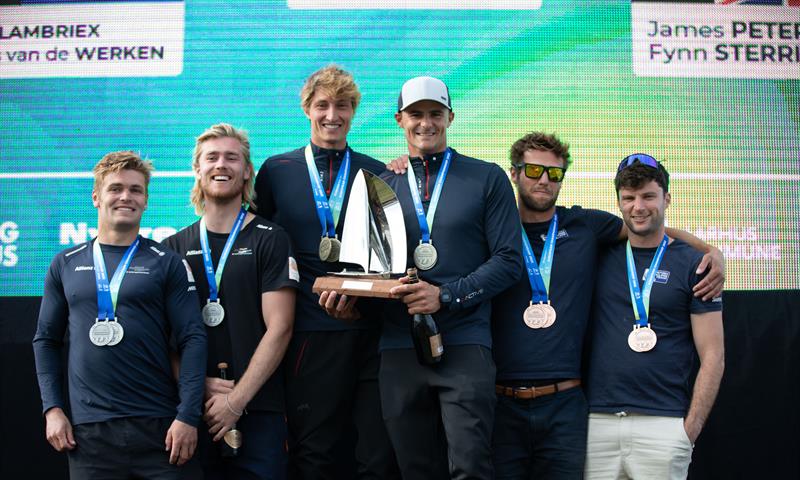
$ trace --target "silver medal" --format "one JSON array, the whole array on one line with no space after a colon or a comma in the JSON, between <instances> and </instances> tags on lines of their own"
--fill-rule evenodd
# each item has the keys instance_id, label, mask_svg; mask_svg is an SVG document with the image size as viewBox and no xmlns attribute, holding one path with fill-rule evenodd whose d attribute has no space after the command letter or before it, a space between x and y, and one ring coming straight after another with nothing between
<instances>
[{"instance_id":1,"label":"silver medal","mask_svg":"<svg viewBox=\"0 0 800 480\"><path fill-rule=\"evenodd\" d=\"M124 336L124 330L122 326L116 318L112 321L107 322L109 327L111 327L113 334L112 338L107 344L107 346L114 346L120 343Z\"/></svg>"},{"instance_id":2,"label":"silver medal","mask_svg":"<svg viewBox=\"0 0 800 480\"><path fill-rule=\"evenodd\" d=\"M113 328L108 324L108 320L101 321L98 319L90 329L89 334L90 341L97 346L107 346L113 337Z\"/></svg>"},{"instance_id":3,"label":"silver medal","mask_svg":"<svg viewBox=\"0 0 800 480\"><path fill-rule=\"evenodd\" d=\"M436 265L438 258L438 254L436 248L430 243L421 243L414 249L413 256L415 266L421 270L429 270Z\"/></svg>"},{"instance_id":4,"label":"silver medal","mask_svg":"<svg viewBox=\"0 0 800 480\"><path fill-rule=\"evenodd\" d=\"M224 309L219 301L213 302L209 300L207 304L203 306L202 313L203 321L206 326L213 327L217 326L222 323L225 315Z\"/></svg>"},{"instance_id":5,"label":"silver medal","mask_svg":"<svg viewBox=\"0 0 800 480\"><path fill-rule=\"evenodd\" d=\"M318 251L319 257L322 261L329 261L329 257L331 256L332 248L332 243L330 237L321 237Z\"/></svg>"},{"instance_id":6,"label":"silver medal","mask_svg":"<svg viewBox=\"0 0 800 480\"><path fill-rule=\"evenodd\" d=\"M635 325L633 330L628 337L628 344L631 349L636 352L646 352L652 350L655 346L657 342L657 336L648 323L648 326L642 327Z\"/></svg>"}]
</instances>

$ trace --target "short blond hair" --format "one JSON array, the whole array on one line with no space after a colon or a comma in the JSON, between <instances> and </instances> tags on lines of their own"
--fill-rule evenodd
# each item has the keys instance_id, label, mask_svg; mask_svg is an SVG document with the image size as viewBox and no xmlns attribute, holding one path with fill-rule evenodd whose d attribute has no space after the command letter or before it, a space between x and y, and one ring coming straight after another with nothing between
<instances>
[{"instance_id":1,"label":"short blond hair","mask_svg":"<svg viewBox=\"0 0 800 480\"><path fill-rule=\"evenodd\" d=\"M250 205L254 198L254 177L255 173L253 164L250 155L250 142L246 131L242 129L238 129L227 123L219 123L210 127L196 138L196 142L194 150L192 166L194 171L198 170L203 143L209 140L221 138L234 138L239 142L243 158L246 166L250 171L250 176L245 182L242 193L242 203ZM204 212L205 197L200 184L200 179L196 177L195 182L190 194L191 202L194 207L197 214L201 216Z\"/></svg>"},{"instance_id":2,"label":"short blond hair","mask_svg":"<svg viewBox=\"0 0 800 480\"><path fill-rule=\"evenodd\" d=\"M361 99L361 94L355 82L352 74L344 70L337 65L331 64L316 71L309 76L306 81L300 92L301 106L304 112L308 112L314 95L319 91L325 92L335 98L345 98L350 100L353 110L356 111Z\"/></svg>"},{"instance_id":3,"label":"short blond hair","mask_svg":"<svg viewBox=\"0 0 800 480\"><path fill-rule=\"evenodd\" d=\"M108 153L94 166L93 170L94 180L93 191L98 192L107 176L125 170L133 170L142 174L145 179L145 195L147 195L149 183L153 169L151 161L143 160L137 152L129 151L116 151Z\"/></svg>"}]
</instances>

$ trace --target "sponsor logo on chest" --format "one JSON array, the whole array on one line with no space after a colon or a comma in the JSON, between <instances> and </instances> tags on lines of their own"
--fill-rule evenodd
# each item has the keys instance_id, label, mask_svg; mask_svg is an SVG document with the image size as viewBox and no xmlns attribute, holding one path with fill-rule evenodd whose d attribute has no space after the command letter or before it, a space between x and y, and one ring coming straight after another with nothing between
<instances>
[{"instance_id":1,"label":"sponsor logo on chest","mask_svg":"<svg viewBox=\"0 0 800 480\"><path fill-rule=\"evenodd\" d=\"M657 270L655 274L654 283L667 284L670 276L670 271L662 270ZM644 281L644 279L647 275L649 268L645 270L641 281Z\"/></svg>"}]
</instances>

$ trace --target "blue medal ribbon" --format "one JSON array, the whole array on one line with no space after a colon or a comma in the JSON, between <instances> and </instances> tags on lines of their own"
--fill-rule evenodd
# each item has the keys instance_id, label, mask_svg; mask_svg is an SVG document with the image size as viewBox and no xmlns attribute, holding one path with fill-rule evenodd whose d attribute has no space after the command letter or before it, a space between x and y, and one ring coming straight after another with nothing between
<instances>
[{"instance_id":1,"label":"blue medal ribbon","mask_svg":"<svg viewBox=\"0 0 800 480\"><path fill-rule=\"evenodd\" d=\"M637 273L630 241L626 243L626 257L629 289L631 297L636 324L641 327L648 327L648 322L650 295L656 274L668 245L668 236L664 235L647 272L644 279L643 288L640 290Z\"/></svg>"},{"instance_id":2,"label":"blue medal ribbon","mask_svg":"<svg viewBox=\"0 0 800 480\"><path fill-rule=\"evenodd\" d=\"M409 165L407 172L407 177L412 199L414 203L415 211L419 224L422 238L420 243L430 243L431 232L438 204L451 161L452 155L452 151L449 147L445 150L443 162L436 180L430 202L427 214L425 213L419 192L413 166Z\"/></svg>"},{"instance_id":3,"label":"blue medal ribbon","mask_svg":"<svg viewBox=\"0 0 800 480\"><path fill-rule=\"evenodd\" d=\"M221 254L217 268L215 272L211 255L206 226L205 219L201 218L199 227L200 233L200 240L202 251L205 272L209 288L209 301L216 302L218 298L219 287L226 262L235 241L243 225L246 214L246 209L244 206L238 214Z\"/></svg>"},{"instance_id":4,"label":"blue medal ribbon","mask_svg":"<svg viewBox=\"0 0 800 480\"><path fill-rule=\"evenodd\" d=\"M102 251L100 245L99 240L96 238L93 244L93 259L97 290L98 319L105 319L107 320L116 318L115 310L117 302L119 290L123 279L132 260L140 244L140 238L138 235L135 241L129 246L119 264L110 282L109 281Z\"/></svg>"},{"instance_id":5,"label":"blue medal ribbon","mask_svg":"<svg viewBox=\"0 0 800 480\"><path fill-rule=\"evenodd\" d=\"M336 236L336 228L344 201L350 168L350 149L346 148L343 160L331 191L330 202L326 194L319 176L319 172L316 166L311 145L305 147L305 157L312 188L316 209L322 232L321 236L333 238Z\"/></svg>"},{"instance_id":6,"label":"blue medal ribbon","mask_svg":"<svg viewBox=\"0 0 800 480\"><path fill-rule=\"evenodd\" d=\"M537 264L534 253L524 227L522 229L523 255L532 292L531 302L536 303L543 303L548 302L549 295L548 295L558 228L558 216L556 212L551 220L543 249L541 260L540 264Z\"/></svg>"}]
</instances>

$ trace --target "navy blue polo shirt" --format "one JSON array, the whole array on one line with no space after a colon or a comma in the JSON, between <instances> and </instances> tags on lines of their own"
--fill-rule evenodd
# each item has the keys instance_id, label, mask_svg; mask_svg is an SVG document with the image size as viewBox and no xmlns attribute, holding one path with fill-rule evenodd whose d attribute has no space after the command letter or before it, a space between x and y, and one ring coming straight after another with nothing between
<instances>
[{"instance_id":1,"label":"navy blue polo shirt","mask_svg":"<svg viewBox=\"0 0 800 480\"><path fill-rule=\"evenodd\" d=\"M559 220L549 291L550 302L557 314L556 322L548 328L531 329L523 322L523 313L530 303L532 293L526 269L523 264L522 277L516 284L493 299L492 308L492 330L498 381L511 380L535 380L580 378L583 341L591 305L591 293L594 286L597 257L599 248L617 243L623 220L607 212L575 206L568 208L558 206L556 210ZM540 260L550 221L538 223L527 223L523 225L537 260Z\"/></svg>"},{"instance_id":2,"label":"navy blue polo shirt","mask_svg":"<svg viewBox=\"0 0 800 480\"><path fill-rule=\"evenodd\" d=\"M688 410L691 394L690 388L698 359L692 335L691 315L722 310L721 299L705 301L694 296L692 289L701 277L694 273L704 254L679 240L673 240L666 250L651 291L649 321L657 336L657 343L651 352L636 353L628 347L627 339L635 323L626 270L626 250L624 242L609 249L600 260L592 310L587 390L590 412L611 413L622 411L683 418ZM632 248L641 288L645 271L650 265L657 248Z\"/></svg>"},{"instance_id":3,"label":"navy blue polo shirt","mask_svg":"<svg viewBox=\"0 0 800 480\"><path fill-rule=\"evenodd\" d=\"M54 259L47 274L36 334L33 341L37 372L44 412L54 407L64 408L62 350L65 333L69 333L68 377L72 424L91 423L126 417L172 417L196 427L200 421L205 381L206 337L194 285L188 275L188 268L176 253L149 239L141 238L140 245L121 284L115 312L124 330L124 339L115 346L96 346L89 340L89 331L98 315L96 286L91 242L60 252ZM101 245L107 272L112 276L128 247ZM172 340L182 356L180 380L176 385L168 353Z\"/></svg>"},{"instance_id":4,"label":"navy blue polo shirt","mask_svg":"<svg viewBox=\"0 0 800 480\"><path fill-rule=\"evenodd\" d=\"M343 270L343 265L339 263L323 262L319 257L319 245L322 232L316 209L304 153L305 147L268 158L259 170L255 183L255 205L257 214L282 226L290 237L300 273L300 288L297 298L294 331L323 331L374 328L380 325L375 318L364 318L357 322L344 322L329 316L318 304L318 295L312 292L312 286L317 277ZM324 188L329 196L344 156L344 150L329 150L312 145L315 162ZM385 171L385 165L370 157L351 150L351 163L344 203L336 231L340 238L346 216L347 202L355 176L362 168L378 175Z\"/></svg>"},{"instance_id":5,"label":"navy blue polo shirt","mask_svg":"<svg viewBox=\"0 0 800 480\"><path fill-rule=\"evenodd\" d=\"M515 283L522 273L521 238L518 213L512 188L507 176L499 166L459 154L453 149L453 156L439 202L431 232L432 242L438 252L438 261L432 269L419 272L420 278L434 285L446 287L452 292L453 301L433 315L440 329L444 345L481 345L491 348L492 343L490 330L491 298ZM410 332L411 317L402 301L385 301L383 334L380 349L413 348ZM381 176L396 192L403 211L407 237L409 267L413 266L413 250L420 243L421 235L406 174L398 175L386 170ZM443 153L410 159L410 167L414 168L420 197L427 212L435 182L442 162Z\"/></svg>"}]
</instances>

